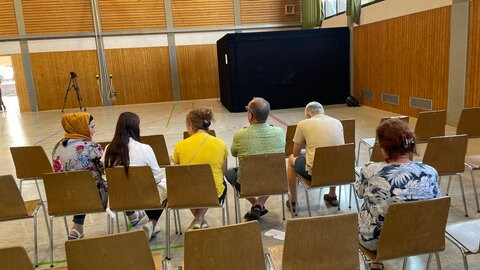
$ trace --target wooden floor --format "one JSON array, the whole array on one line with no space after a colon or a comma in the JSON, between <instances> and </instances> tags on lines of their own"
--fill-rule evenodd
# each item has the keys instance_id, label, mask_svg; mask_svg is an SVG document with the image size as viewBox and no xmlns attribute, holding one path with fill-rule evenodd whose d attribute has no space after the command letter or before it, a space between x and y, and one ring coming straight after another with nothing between
<instances>
[{"instance_id":1,"label":"wooden floor","mask_svg":"<svg viewBox=\"0 0 480 270\"><path fill-rule=\"evenodd\" d=\"M213 107L216 121L212 126L216 133L230 147L235 131L248 125L246 113L229 113L217 99L191 101L91 108L86 109L95 117L96 127L95 141L108 141L112 138L117 118L121 112L130 111L137 113L141 120L141 135L165 134L169 152L173 153L174 144L182 139L182 134L185 129L185 116L190 109L202 106ZM53 146L64 136L60 121L63 114L59 111L52 111L28 113L20 113L12 106L7 112L0 113L0 140L4 143L0 144L0 175L9 174L15 175L15 170L9 150L10 146L41 145L50 156ZM350 108L343 105L325 106L326 114L340 119L349 118L356 118L356 142L361 138L374 136L374 131L381 117L395 115L389 112L366 107ZM0 223L0 247L21 245L25 247L33 260L33 222L29 220ZM259 221L263 233L270 229L285 230L285 223L282 219L281 201L279 195L269 199L266 205L270 212ZM304 118L304 108L273 110L268 122L286 130L286 125L295 124ZM84 231L87 237L106 235L106 219L104 214L87 215ZM67 237L62 222L59 218L55 223L54 241L56 265L65 265L64 243ZM462 269L462 259L459 251L447 241L446 252L440 253L443 269ZM463 207L460 195L458 181L454 180L451 187L452 203L448 222L467 219L462 215ZM48 268L48 238L42 214L39 215L39 257L43 268ZM464 173L464 182L470 218L480 218L476 210L471 180L469 175ZM172 265L180 265L183 255L183 235L172 235ZM313 192L311 196L313 215L322 215L339 212L334 208L327 208L319 197L318 192ZM153 253L164 253L164 236L165 222L163 214L159 223L162 233L150 242ZM213 226L221 226L221 213L219 209L211 209L207 214L208 222ZM426 256L410 257L408 269L424 269L426 261ZM23 194L25 200L38 198L34 183L25 183ZM299 216L307 216L304 192L299 191ZM480 269L480 255L469 256L470 269ZM480 141L469 141L468 153L480 153ZM180 214L184 230L190 223L192 218L188 211L184 211ZM394 260L386 262L386 269L401 269L402 260ZM281 241L263 235L264 247L281 244ZM343 207L340 212L356 211L356 207L348 208L348 200L343 196L341 203ZM233 194L229 188L230 218L234 221ZM360 154L360 162L366 162L368 158L366 148ZM244 199L241 203L242 215L250 208ZM456 128L447 126L447 134L454 134ZM229 157L229 168L235 164L233 157ZM476 172L477 186L480 186L480 173ZM410 124L413 128L417 119L411 119ZM420 154L424 150L424 146L420 146ZM70 108L67 112L79 111ZM330 231L335 234L335 227ZM287 219L291 218L288 214Z\"/></svg>"}]
</instances>

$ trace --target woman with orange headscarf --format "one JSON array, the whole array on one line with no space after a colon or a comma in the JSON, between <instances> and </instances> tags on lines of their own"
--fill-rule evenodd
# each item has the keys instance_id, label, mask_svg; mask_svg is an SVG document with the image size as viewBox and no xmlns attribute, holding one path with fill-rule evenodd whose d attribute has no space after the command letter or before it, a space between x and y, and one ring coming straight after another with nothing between
<instances>
[{"instance_id":1,"label":"woman with orange headscarf","mask_svg":"<svg viewBox=\"0 0 480 270\"><path fill-rule=\"evenodd\" d=\"M101 161L103 151L100 145L92 141L92 137L95 132L94 129L95 125L93 117L89 113L83 112L78 113L72 113L66 114L61 118L61 123L65 132L64 137L55 146L52 155L54 171L58 172L84 170L89 170L92 174L99 189L105 187L105 183L101 176L104 172L104 167ZM68 238L69 240L83 238L83 227L85 215L74 215L73 220L74 224L70 231ZM102 197L102 200L107 199Z\"/></svg>"}]
</instances>

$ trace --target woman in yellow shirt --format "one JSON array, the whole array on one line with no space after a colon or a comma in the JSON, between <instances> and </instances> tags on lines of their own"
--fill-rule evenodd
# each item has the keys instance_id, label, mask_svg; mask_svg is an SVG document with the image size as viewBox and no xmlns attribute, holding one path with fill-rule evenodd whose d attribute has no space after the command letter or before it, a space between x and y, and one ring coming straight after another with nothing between
<instances>
[{"instance_id":1,"label":"woman in yellow shirt","mask_svg":"<svg viewBox=\"0 0 480 270\"><path fill-rule=\"evenodd\" d=\"M217 191L217 195L220 203L223 203L227 191L227 187L224 183L223 177L227 167L227 162L228 152L224 141L208 134L207 132L213 120L213 113L211 108L203 107L191 110L186 117L186 123L187 131L190 137L176 144L174 151L173 160L176 164L186 165L193 164L210 164L214 178ZM194 219L189 228L192 229L207 228L208 224L204 217L208 209L191 209Z\"/></svg>"}]
</instances>

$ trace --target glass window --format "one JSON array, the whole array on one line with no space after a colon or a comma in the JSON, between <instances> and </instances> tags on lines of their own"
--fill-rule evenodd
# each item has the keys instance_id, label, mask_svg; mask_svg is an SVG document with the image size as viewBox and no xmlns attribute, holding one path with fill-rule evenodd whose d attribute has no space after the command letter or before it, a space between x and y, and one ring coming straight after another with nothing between
<instances>
[{"instance_id":1,"label":"glass window","mask_svg":"<svg viewBox=\"0 0 480 270\"><path fill-rule=\"evenodd\" d=\"M337 15L338 14L344 13L346 10L346 1L348 0L322 0L324 9L324 13L325 17L326 18ZM382 0L361 0L362 7L364 5L365 5L376 2L384 1Z\"/></svg>"}]
</instances>

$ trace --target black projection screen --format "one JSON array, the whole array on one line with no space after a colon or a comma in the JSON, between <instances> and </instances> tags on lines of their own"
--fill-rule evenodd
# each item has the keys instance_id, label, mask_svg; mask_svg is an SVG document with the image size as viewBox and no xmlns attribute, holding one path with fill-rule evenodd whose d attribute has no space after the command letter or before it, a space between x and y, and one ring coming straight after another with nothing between
<instances>
[{"instance_id":1,"label":"black projection screen","mask_svg":"<svg viewBox=\"0 0 480 270\"><path fill-rule=\"evenodd\" d=\"M349 28L340 28L250 33L228 34L217 42L217 51L220 81L221 101L227 109L233 112L245 111L244 107L252 97L263 97L270 102L272 109L303 107L310 101L315 100L325 105L345 103L345 99L349 94L350 77L349 58Z\"/></svg>"}]
</instances>

